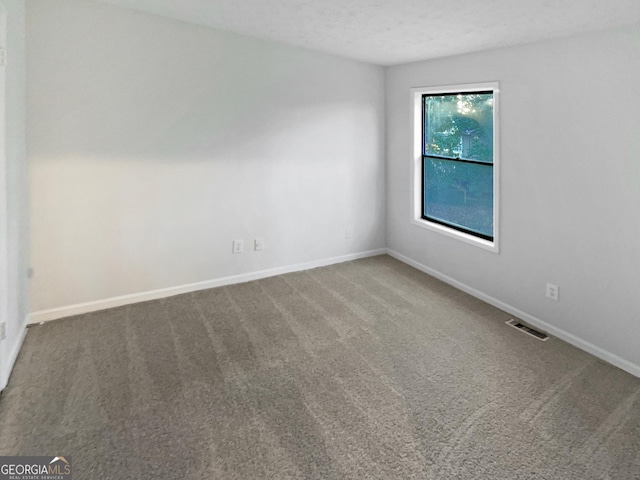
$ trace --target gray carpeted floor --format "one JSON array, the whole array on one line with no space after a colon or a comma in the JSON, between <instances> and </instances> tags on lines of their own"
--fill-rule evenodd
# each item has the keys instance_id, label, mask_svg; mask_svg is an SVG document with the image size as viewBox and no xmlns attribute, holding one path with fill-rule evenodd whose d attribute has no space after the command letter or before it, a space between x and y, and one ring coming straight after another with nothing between
<instances>
[{"instance_id":1,"label":"gray carpeted floor","mask_svg":"<svg viewBox=\"0 0 640 480\"><path fill-rule=\"evenodd\" d=\"M504 324L510 316L386 256L378 257L69 318L30 328L10 383L0 399L0 454L71 455L76 479L550 479L640 479L640 380L554 338L542 343Z\"/></svg>"}]
</instances>

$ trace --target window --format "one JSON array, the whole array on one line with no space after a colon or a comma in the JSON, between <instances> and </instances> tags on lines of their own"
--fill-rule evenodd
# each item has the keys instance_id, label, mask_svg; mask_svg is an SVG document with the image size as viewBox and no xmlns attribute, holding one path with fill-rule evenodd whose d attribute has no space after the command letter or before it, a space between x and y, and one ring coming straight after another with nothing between
<instances>
[{"instance_id":1,"label":"window","mask_svg":"<svg viewBox=\"0 0 640 480\"><path fill-rule=\"evenodd\" d=\"M414 105L414 143L415 147L414 184L416 195L414 222L418 224L497 252L497 135L496 121L497 115L497 83L479 85L417 89L412 90Z\"/></svg>"}]
</instances>

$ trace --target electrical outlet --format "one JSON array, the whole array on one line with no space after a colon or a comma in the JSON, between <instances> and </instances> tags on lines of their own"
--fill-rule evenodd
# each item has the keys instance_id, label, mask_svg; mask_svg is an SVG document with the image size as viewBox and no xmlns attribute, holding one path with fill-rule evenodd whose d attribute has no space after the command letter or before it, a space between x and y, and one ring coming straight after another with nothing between
<instances>
[{"instance_id":1,"label":"electrical outlet","mask_svg":"<svg viewBox=\"0 0 640 480\"><path fill-rule=\"evenodd\" d=\"M254 241L254 250L256 251L260 251L264 249L264 239L262 238L256 238Z\"/></svg>"},{"instance_id":2,"label":"electrical outlet","mask_svg":"<svg viewBox=\"0 0 640 480\"><path fill-rule=\"evenodd\" d=\"M2 322L1 324L0 322L0 340L4 340L6 337L6 322Z\"/></svg>"},{"instance_id":3,"label":"electrical outlet","mask_svg":"<svg viewBox=\"0 0 640 480\"><path fill-rule=\"evenodd\" d=\"M353 232L351 228L347 228L346 230L345 228L345 239L351 239L353 235Z\"/></svg>"},{"instance_id":4,"label":"electrical outlet","mask_svg":"<svg viewBox=\"0 0 640 480\"><path fill-rule=\"evenodd\" d=\"M243 253L244 249L244 243L242 239L236 239L238 240L233 240L232 247L232 253L235 254L239 254Z\"/></svg>"},{"instance_id":5,"label":"electrical outlet","mask_svg":"<svg viewBox=\"0 0 640 480\"><path fill-rule=\"evenodd\" d=\"M551 299L555 301L558 301L559 297L559 290L558 286L550 283L547 283L546 288L546 297Z\"/></svg>"}]
</instances>

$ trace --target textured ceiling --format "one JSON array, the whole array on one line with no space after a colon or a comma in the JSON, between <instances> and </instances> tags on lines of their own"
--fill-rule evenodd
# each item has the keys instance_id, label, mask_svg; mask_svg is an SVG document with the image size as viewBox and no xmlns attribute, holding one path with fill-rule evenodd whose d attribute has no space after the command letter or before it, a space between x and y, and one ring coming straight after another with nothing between
<instances>
[{"instance_id":1,"label":"textured ceiling","mask_svg":"<svg viewBox=\"0 0 640 480\"><path fill-rule=\"evenodd\" d=\"M604 28L640 23L640 0L338 0L101 0L106 3L114 4L198 24L308 48L381 65L391 65L523 43Z\"/></svg>"}]
</instances>

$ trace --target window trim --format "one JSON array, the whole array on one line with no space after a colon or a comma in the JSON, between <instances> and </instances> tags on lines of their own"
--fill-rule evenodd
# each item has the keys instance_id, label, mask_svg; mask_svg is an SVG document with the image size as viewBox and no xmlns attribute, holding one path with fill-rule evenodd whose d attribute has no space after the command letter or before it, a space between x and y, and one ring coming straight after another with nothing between
<instances>
[{"instance_id":1,"label":"window trim","mask_svg":"<svg viewBox=\"0 0 640 480\"><path fill-rule=\"evenodd\" d=\"M413 197L411 209L411 223L418 226L487 250L499 254L500 187L499 178L500 167L499 143L499 82L487 82L482 83L411 88L411 127L413 145L412 154L411 190ZM422 217L424 197L423 186L423 125L423 95L469 93L483 92L489 91L493 92L494 101L493 108L493 150L494 154L493 163L493 241L487 240L435 222Z\"/></svg>"}]
</instances>

